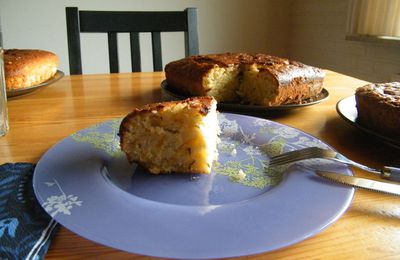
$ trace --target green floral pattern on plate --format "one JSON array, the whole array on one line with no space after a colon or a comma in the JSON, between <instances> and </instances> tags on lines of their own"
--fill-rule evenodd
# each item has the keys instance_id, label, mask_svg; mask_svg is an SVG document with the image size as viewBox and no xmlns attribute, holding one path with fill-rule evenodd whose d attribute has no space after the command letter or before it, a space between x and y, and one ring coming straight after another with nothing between
<instances>
[{"instance_id":1,"label":"green floral pattern on plate","mask_svg":"<svg viewBox=\"0 0 400 260\"><path fill-rule=\"evenodd\" d=\"M257 117L252 121L253 125L242 125L235 120L231 120L223 114L219 114L219 118L221 130L221 142L218 147L219 152L224 158L222 159L223 163L218 162L214 166L214 171L219 174L229 176L232 181L247 186L263 189L267 186L276 186L282 179L283 173L290 166L286 165L275 167L268 167L268 158L282 153L287 150L292 150L308 146L321 146L321 142L308 136L303 135L298 130L263 119Z\"/></svg>"},{"instance_id":2,"label":"green floral pattern on plate","mask_svg":"<svg viewBox=\"0 0 400 260\"><path fill-rule=\"evenodd\" d=\"M220 113L219 118L221 133L220 137L221 141L218 145L219 159L213 166L213 171L217 174L227 176L232 182L259 189L263 189L268 186L275 186L280 182L284 173L288 166L268 167L268 158L283 152L310 146L325 146L322 142L293 128L260 118L254 118L251 125L243 125L235 119L229 119L229 114ZM71 136L74 141L88 143L98 149L102 150L112 157L119 157L123 155L119 145L118 131L121 119L117 119L98 124L78 132Z\"/></svg>"},{"instance_id":3,"label":"green floral pattern on plate","mask_svg":"<svg viewBox=\"0 0 400 260\"><path fill-rule=\"evenodd\" d=\"M72 139L78 142L82 142L91 144L96 148L102 150L108 154L112 157L118 157L124 155L120 148L119 140L117 135L119 130L120 122L121 124L121 119L114 119L104 123L96 124L82 131L77 132L71 135ZM102 131L99 131L101 127Z\"/></svg>"}]
</instances>

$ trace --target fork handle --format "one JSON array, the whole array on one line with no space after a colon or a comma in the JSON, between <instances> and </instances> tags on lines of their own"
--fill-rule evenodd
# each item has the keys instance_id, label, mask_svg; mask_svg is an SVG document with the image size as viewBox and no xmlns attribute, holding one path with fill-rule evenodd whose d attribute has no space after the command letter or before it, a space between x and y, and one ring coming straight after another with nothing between
<instances>
[{"instance_id":1,"label":"fork handle","mask_svg":"<svg viewBox=\"0 0 400 260\"><path fill-rule=\"evenodd\" d=\"M381 170L381 176L382 178L394 181L400 182L400 168L387 166L384 166Z\"/></svg>"}]
</instances>

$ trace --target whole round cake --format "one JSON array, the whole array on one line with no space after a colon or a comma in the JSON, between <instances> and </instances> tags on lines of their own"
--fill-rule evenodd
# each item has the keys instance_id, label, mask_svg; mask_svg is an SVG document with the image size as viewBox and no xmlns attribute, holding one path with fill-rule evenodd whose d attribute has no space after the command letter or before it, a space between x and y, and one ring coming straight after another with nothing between
<instances>
[{"instance_id":1,"label":"whole round cake","mask_svg":"<svg viewBox=\"0 0 400 260\"><path fill-rule=\"evenodd\" d=\"M8 49L4 51L4 65L6 86L7 90L12 90L26 88L39 84L51 78L56 74L59 60L58 62L58 56L51 52L42 50L22 49Z\"/></svg>"},{"instance_id":2,"label":"whole round cake","mask_svg":"<svg viewBox=\"0 0 400 260\"><path fill-rule=\"evenodd\" d=\"M355 95L357 111L358 112L357 121L362 125L381 134L400 140L400 82L389 82L391 83L370 84L357 88Z\"/></svg>"},{"instance_id":3,"label":"whole round cake","mask_svg":"<svg viewBox=\"0 0 400 260\"><path fill-rule=\"evenodd\" d=\"M316 96L322 91L322 87L325 74L321 69L286 59L265 54L231 53L226 53L222 54L198 55L171 62L165 66L166 79L169 87L178 93L190 96L213 96L218 102L237 103L266 106L274 106L286 104L296 104L303 103L305 99L311 98Z\"/></svg>"}]
</instances>

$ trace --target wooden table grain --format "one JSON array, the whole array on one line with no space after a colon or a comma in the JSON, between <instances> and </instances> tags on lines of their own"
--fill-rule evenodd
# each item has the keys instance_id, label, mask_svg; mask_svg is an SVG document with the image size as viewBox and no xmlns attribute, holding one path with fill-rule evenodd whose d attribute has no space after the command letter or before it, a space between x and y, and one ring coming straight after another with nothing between
<instances>
[{"instance_id":1,"label":"wooden table grain","mask_svg":"<svg viewBox=\"0 0 400 260\"><path fill-rule=\"evenodd\" d=\"M160 83L165 77L162 72L132 73L67 76L55 83L26 95L12 98L8 101L10 132L4 137L0 138L0 163L13 162L37 162L50 147L71 134L88 126L110 119L124 116L134 108L149 103L165 100L166 96L161 92ZM387 195L357 190L349 209L339 220L318 234L294 245L271 252L246 257L246 259L284 258L297 259L335 259L342 258L375 259L382 258L391 259L400 258L400 198ZM344 121L337 113L335 107L339 100L354 94L356 88L367 82L327 70L324 86L330 93L329 99L319 104L281 113L267 113L263 117L297 128L317 137L335 148L346 156L361 163L374 167L385 165L400 166L400 151L384 144ZM114 259L152 259L149 257L127 253L92 242L73 233L65 228L61 228L53 240L47 255L46 259L75 259L79 258ZM354 168L355 175L374 179L378 178Z\"/></svg>"}]
</instances>

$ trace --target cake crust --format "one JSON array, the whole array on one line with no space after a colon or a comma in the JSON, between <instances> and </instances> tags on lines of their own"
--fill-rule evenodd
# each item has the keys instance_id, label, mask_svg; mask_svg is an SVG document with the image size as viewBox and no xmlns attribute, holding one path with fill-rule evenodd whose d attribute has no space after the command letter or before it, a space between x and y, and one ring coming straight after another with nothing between
<instances>
[{"instance_id":1,"label":"cake crust","mask_svg":"<svg viewBox=\"0 0 400 260\"><path fill-rule=\"evenodd\" d=\"M121 123L119 131L121 138L125 132L126 128L129 127L129 123L131 119L139 114L154 113L174 106L177 104L186 104L190 107L199 109L200 112L205 116L211 108L215 100L211 97L205 96L200 97L194 97L183 100L177 101L172 101L162 102L147 104L140 108L134 108L132 112L131 112L125 117Z\"/></svg>"},{"instance_id":2,"label":"cake crust","mask_svg":"<svg viewBox=\"0 0 400 260\"><path fill-rule=\"evenodd\" d=\"M272 106L293 103L301 103L304 99L316 96L322 91L322 85L325 74L321 69L306 65L295 61L291 61L287 59L264 54L232 53L225 53L223 54L199 55L193 56L169 63L165 66L166 79L170 87L179 93L190 96L203 95L212 95L212 89L203 82L215 69L223 68L225 69L230 68L237 71L233 77L237 77L237 86L228 90L231 92L236 92L236 99L231 96L215 97L220 102L238 102L257 105ZM263 93L255 93L251 83L245 84L248 81L245 74L252 75L251 73L260 75L270 82L267 83L272 86L273 90L268 94L268 98L262 98ZM266 90L258 89L262 92Z\"/></svg>"},{"instance_id":3,"label":"cake crust","mask_svg":"<svg viewBox=\"0 0 400 260\"><path fill-rule=\"evenodd\" d=\"M357 121L362 125L381 134L400 140L400 82L389 82L391 83L370 84L357 88L355 95L357 112L358 112Z\"/></svg>"},{"instance_id":4,"label":"cake crust","mask_svg":"<svg viewBox=\"0 0 400 260\"><path fill-rule=\"evenodd\" d=\"M41 83L56 75L58 64L58 57L52 52L42 50L22 49L9 49L4 51L4 65L6 86L8 90L18 89L30 87Z\"/></svg>"}]
</instances>

